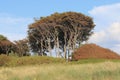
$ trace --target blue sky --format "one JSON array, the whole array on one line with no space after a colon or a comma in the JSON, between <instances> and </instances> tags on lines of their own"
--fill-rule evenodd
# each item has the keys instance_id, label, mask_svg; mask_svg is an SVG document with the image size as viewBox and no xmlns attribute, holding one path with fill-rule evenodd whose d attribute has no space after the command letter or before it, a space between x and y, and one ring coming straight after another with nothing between
<instances>
[{"instance_id":1,"label":"blue sky","mask_svg":"<svg viewBox=\"0 0 120 80\"><path fill-rule=\"evenodd\" d=\"M109 48L115 51L116 52L120 53L120 36L119 38L120 32L120 0L58 0L60 1L56 0L1 0L0 3L0 34L2 34L12 41L22 39L26 37L27 35L27 33L28 25L32 23L34 17L38 18L43 16L47 16L55 12L62 12L71 11L80 12L82 13L90 16L93 17L96 26L94 30L95 34L91 36L89 42L95 43L103 47Z\"/></svg>"},{"instance_id":2,"label":"blue sky","mask_svg":"<svg viewBox=\"0 0 120 80\"><path fill-rule=\"evenodd\" d=\"M59 0L61 1L55 0L33 0L35 1L31 0L1 0L0 3L0 12L3 13L11 14L11 15L23 17L37 17L49 15L52 13L57 12L71 11L75 11L85 13L83 14L88 14L88 11L92 9L93 7L98 6L111 4L115 3L120 2L120 0L75 0L77 1L71 0Z\"/></svg>"}]
</instances>

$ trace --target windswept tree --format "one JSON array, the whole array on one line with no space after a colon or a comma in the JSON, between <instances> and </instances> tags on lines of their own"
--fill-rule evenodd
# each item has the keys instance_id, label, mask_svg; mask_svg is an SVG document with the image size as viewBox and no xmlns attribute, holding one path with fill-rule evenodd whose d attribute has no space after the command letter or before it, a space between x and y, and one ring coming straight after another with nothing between
<instances>
[{"instance_id":1,"label":"windswept tree","mask_svg":"<svg viewBox=\"0 0 120 80\"><path fill-rule=\"evenodd\" d=\"M57 58L58 57L60 57L60 56L65 58L70 55L70 52L74 50L78 46L76 45L80 45L83 41L87 41L89 38L89 37L93 32L92 30L94 27L95 26L91 17L87 16L86 16L83 14L75 12L67 12L63 13L55 13L51 15L46 17L42 17L38 20L35 20L35 22L29 25L28 35L29 43L30 46L32 51L35 52L39 53L39 55L43 55L43 53L48 52L49 52L49 55L52 56L52 54L51 50L54 49L55 49ZM64 54L61 54L61 50L62 52Z\"/></svg>"},{"instance_id":2,"label":"windswept tree","mask_svg":"<svg viewBox=\"0 0 120 80\"><path fill-rule=\"evenodd\" d=\"M4 54L9 55L10 52L11 54L11 51L14 51L14 44L5 37L6 36L0 35L0 54Z\"/></svg>"}]
</instances>

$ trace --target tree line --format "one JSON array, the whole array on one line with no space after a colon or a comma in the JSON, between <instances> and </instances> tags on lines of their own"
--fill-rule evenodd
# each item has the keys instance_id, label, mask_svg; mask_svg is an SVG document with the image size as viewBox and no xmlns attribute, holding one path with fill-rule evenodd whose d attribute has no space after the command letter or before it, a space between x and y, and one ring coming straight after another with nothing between
<instances>
[{"instance_id":1,"label":"tree line","mask_svg":"<svg viewBox=\"0 0 120 80\"><path fill-rule=\"evenodd\" d=\"M56 57L61 57L65 58L69 57L74 50L78 47L79 47L81 43L88 40L89 38L93 33L94 26L95 26L92 18L81 13L73 12L66 12L62 13L55 13L49 16L43 17L42 17L39 19L35 19L34 23L30 24L28 27L28 35L25 42L23 41L25 40L19 41L15 41L15 45L20 45L19 46L16 46L18 50L19 49L17 53L25 53L24 51L22 52L22 48L26 50L28 53L27 48L29 48L31 48L28 50L30 50L34 53L36 53L41 56L47 55L52 56L53 56L53 54L52 50L54 50L54 52L56 55ZM26 49L22 43L26 43L27 47ZM23 47L20 47L21 45Z\"/></svg>"},{"instance_id":2,"label":"tree line","mask_svg":"<svg viewBox=\"0 0 120 80\"><path fill-rule=\"evenodd\" d=\"M20 57L23 56L28 56L31 54L29 53L28 40L26 39L20 40L12 42L5 37L6 36L0 35L0 55L3 54L5 54L9 56L11 52L12 53L14 53L12 54Z\"/></svg>"}]
</instances>

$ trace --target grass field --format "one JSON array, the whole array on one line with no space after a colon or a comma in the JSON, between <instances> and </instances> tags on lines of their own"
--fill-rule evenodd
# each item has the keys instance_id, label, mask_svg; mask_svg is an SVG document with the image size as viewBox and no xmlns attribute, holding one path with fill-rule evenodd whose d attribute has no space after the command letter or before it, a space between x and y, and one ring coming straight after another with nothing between
<instances>
[{"instance_id":1,"label":"grass field","mask_svg":"<svg viewBox=\"0 0 120 80\"><path fill-rule=\"evenodd\" d=\"M2 55L0 57L0 80L120 80L120 60L112 59L84 59L77 61L67 62L66 60L58 58L48 57L44 56L44 57L37 56L19 57L8 56Z\"/></svg>"},{"instance_id":2,"label":"grass field","mask_svg":"<svg viewBox=\"0 0 120 80\"><path fill-rule=\"evenodd\" d=\"M77 63L73 64L75 63L69 64L67 63L61 64L62 63L58 64L47 64L35 65L15 67L0 67L0 80L120 80L120 63L118 62L104 61L106 62L94 63L79 64Z\"/></svg>"}]
</instances>

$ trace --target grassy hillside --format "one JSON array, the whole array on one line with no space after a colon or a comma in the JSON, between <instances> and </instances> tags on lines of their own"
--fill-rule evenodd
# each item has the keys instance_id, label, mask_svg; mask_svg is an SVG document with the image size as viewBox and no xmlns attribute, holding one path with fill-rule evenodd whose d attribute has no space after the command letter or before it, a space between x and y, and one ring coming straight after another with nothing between
<instances>
[{"instance_id":1,"label":"grassy hillside","mask_svg":"<svg viewBox=\"0 0 120 80\"><path fill-rule=\"evenodd\" d=\"M0 55L0 66L9 67L21 66L30 65L39 65L44 64L48 64L52 63L50 64L57 63L62 63L67 62L65 60L60 58L56 58L44 56L33 56L19 57L12 56Z\"/></svg>"},{"instance_id":2,"label":"grassy hillside","mask_svg":"<svg viewBox=\"0 0 120 80\"><path fill-rule=\"evenodd\" d=\"M12 56L0 55L0 67L3 67L1 66L6 67L14 67L19 66L34 65L49 64L78 64L93 63L97 63L109 61L116 62L120 62L120 60L118 59L83 59L76 61L69 61L69 62L64 59L58 58L49 57L45 56L31 56L21 57L17 57L13 56L15 57Z\"/></svg>"},{"instance_id":3,"label":"grassy hillside","mask_svg":"<svg viewBox=\"0 0 120 80\"><path fill-rule=\"evenodd\" d=\"M0 80L120 80L120 64L119 62L115 62L107 61L105 62L99 63L95 63L79 64L50 64L34 65L29 66L13 67L1 67L0 70Z\"/></svg>"}]
</instances>

